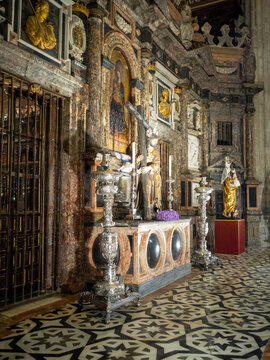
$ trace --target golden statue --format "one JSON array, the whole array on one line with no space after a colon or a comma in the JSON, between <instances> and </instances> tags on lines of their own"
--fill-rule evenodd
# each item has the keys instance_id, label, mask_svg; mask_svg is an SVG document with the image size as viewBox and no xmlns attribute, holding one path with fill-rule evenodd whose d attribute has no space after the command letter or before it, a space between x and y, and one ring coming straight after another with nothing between
<instances>
[{"instance_id":1,"label":"golden statue","mask_svg":"<svg viewBox=\"0 0 270 360\"><path fill-rule=\"evenodd\" d=\"M236 190L239 185L240 187L240 184L237 178L235 170L232 170L232 177L231 174L231 169L229 161L225 161L225 167L223 171L222 178L221 183L222 181L223 195L223 201L224 207L223 216L229 218L233 215L234 218L238 215L238 211L236 209L235 211L236 201Z\"/></svg>"},{"instance_id":2,"label":"golden statue","mask_svg":"<svg viewBox=\"0 0 270 360\"><path fill-rule=\"evenodd\" d=\"M169 93L169 91L165 89L162 90L162 95L160 98L160 102L158 107L159 109L160 114L162 115L164 119L168 119L172 111L172 105L166 101L168 101Z\"/></svg>"},{"instance_id":3,"label":"golden statue","mask_svg":"<svg viewBox=\"0 0 270 360\"><path fill-rule=\"evenodd\" d=\"M41 49L53 49L56 45L56 38L54 32L54 28L52 23L45 21L49 14L49 3L45 0L38 0L35 6L35 16L28 16L26 23L25 32L30 40L33 44Z\"/></svg>"}]
</instances>

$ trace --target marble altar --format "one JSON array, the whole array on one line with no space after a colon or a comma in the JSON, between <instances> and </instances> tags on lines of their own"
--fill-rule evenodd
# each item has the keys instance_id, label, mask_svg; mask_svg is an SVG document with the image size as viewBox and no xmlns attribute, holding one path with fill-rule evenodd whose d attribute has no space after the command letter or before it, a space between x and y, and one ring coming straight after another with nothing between
<instances>
[{"instance_id":1,"label":"marble altar","mask_svg":"<svg viewBox=\"0 0 270 360\"><path fill-rule=\"evenodd\" d=\"M123 276L124 283L130 287L133 291L137 291L143 296L159 289L191 272L190 255L190 219L185 219L174 221L156 221L148 222L130 221L116 222L114 229L118 236L119 249L118 254L115 259L117 266L117 274ZM98 268L104 261L100 255L98 248L99 236L103 230L101 224L90 224L86 228L86 242L88 249L88 268L86 271L86 282L94 282L102 275Z\"/></svg>"}]
</instances>

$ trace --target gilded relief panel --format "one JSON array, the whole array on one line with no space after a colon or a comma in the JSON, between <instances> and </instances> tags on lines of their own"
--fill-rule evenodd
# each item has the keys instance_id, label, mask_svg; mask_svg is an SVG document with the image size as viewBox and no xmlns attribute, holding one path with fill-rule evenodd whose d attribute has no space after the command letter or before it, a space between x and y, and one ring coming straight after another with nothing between
<instances>
[{"instance_id":1,"label":"gilded relief panel","mask_svg":"<svg viewBox=\"0 0 270 360\"><path fill-rule=\"evenodd\" d=\"M170 89L164 84L160 81L158 81L158 85L157 94L158 99L157 100L158 106L157 111L158 109L158 119L168 124L170 124L171 120L172 107L171 100L171 96Z\"/></svg>"},{"instance_id":2,"label":"gilded relief panel","mask_svg":"<svg viewBox=\"0 0 270 360\"><path fill-rule=\"evenodd\" d=\"M37 2L29 1L23 3L24 11L22 12L21 25L21 40L35 47L44 51L49 54L53 57L58 58L58 45L57 40L59 37L59 32L60 30L58 25L60 17L60 6L55 6L50 2L43 0L38 0Z\"/></svg>"},{"instance_id":3,"label":"gilded relief panel","mask_svg":"<svg viewBox=\"0 0 270 360\"><path fill-rule=\"evenodd\" d=\"M111 73L110 84L110 92L109 97L110 101L109 106L109 129L107 139L107 144L108 148L124 153L125 153L129 142L129 130L130 116L128 111L124 106L127 101L130 101L130 73L128 65L125 58L119 50L113 50L111 60L115 65Z\"/></svg>"}]
</instances>

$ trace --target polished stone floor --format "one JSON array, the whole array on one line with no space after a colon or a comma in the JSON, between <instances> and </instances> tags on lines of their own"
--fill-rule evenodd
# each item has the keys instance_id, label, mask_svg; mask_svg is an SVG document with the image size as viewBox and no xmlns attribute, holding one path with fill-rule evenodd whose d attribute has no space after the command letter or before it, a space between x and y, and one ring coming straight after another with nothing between
<instances>
[{"instance_id":1,"label":"polished stone floor","mask_svg":"<svg viewBox=\"0 0 270 360\"><path fill-rule=\"evenodd\" d=\"M129 359L146 360L150 359L191 360L226 359L230 360L239 359L261 360L267 343L270 338L270 247L259 249L249 249L246 253L239 256L221 256L221 264L213 269L201 271L194 269L191 275L171 285L164 290L145 298L141 307L128 306L114 312L110 324L105 324L102 320L102 313L92 305L86 305L79 311L77 302L74 301L56 309L31 317L9 327L10 334L0 339L0 360L12 359L75 360L97 359L124 360Z\"/></svg>"}]
</instances>

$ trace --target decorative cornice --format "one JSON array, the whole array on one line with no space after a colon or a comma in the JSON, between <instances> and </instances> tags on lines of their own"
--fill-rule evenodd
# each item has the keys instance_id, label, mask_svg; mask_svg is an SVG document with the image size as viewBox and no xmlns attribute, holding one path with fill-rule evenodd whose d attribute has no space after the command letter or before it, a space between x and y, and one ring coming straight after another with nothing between
<instances>
[{"instance_id":1,"label":"decorative cornice","mask_svg":"<svg viewBox=\"0 0 270 360\"><path fill-rule=\"evenodd\" d=\"M264 90L264 83L262 82L258 82L260 83L244 83L243 85L246 90L246 93L249 95L255 95L261 91Z\"/></svg>"},{"instance_id":2,"label":"decorative cornice","mask_svg":"<svg viewBox=\"0 0 270 360\"><path fill-rule=\"evenodd\" d=\"M72 76L59 69L53 65L42 59L19 48L19 47L0 39L1 66L1 69L14 75L23 78L32 83L41 85L43 88L59 93L59 95L70 97L80 89L84 85ZM10 61L10 59L16 59L16 61Z\"/></svg>"}]
</instances>

